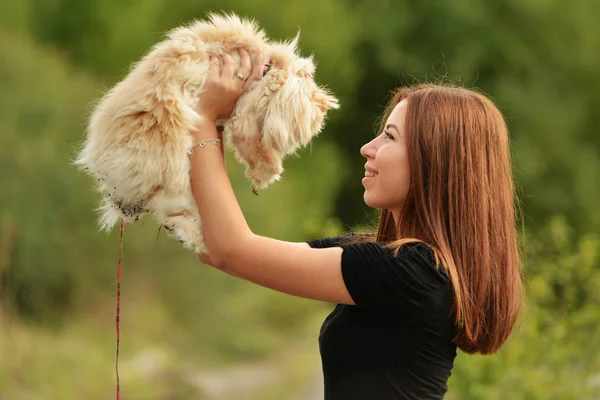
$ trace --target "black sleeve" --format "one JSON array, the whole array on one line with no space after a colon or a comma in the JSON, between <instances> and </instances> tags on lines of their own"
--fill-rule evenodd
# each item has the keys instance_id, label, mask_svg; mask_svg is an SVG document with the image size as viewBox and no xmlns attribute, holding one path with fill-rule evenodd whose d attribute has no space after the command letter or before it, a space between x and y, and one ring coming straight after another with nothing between
<instances>
[{"instance_id":1,"label":"black sleeve","mask_svg":"<svg viewBox=\"0 0 600 400\"><path fill-rule=\"evenodd\" d=\"M345 238L344 236L337 236L339 237L322 238L318 238L307 241L310 247L315 248L322 248L339 247L339 242L340 244L341 240Z\"/></svg>"},{"instance_id":2,"label":"black sleeve","mask_svg":"<svg viewBox=\"0 0 600 400\"><path fill-rule=\"evenodd\" d=\"M448 286L449 282L448 278L444 271L436 266L431 248L423 244L405 244L395 257L391 250L384 248L382 243L371 243L352 244L343 246L342 261L342 274L348 291L357 306L385 308L404 308L417 309L425 306Z\"/></svg>"},{"instance_id":3,"label":"black sleeve","mask_svg":"<svg viewBox=\"0 0 600 400\"><path fill-rule=\"evenodd\" d=\"M307 241L310 247L315 248L322 248L339 247L343 246L345 242L360 235L367 237L368 236L374 236L371 234L365 234L353 232L346 235L339 236L335 237L325 238L320 238L314 239Z\"/></svg>"}]
</instances>

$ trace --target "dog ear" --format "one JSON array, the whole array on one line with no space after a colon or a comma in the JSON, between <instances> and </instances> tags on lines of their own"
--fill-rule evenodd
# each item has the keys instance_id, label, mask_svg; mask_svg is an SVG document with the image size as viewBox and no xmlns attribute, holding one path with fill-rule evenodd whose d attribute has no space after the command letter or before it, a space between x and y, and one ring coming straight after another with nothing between
<instances>
[{"instance_id":1,"label":"dog ear","mask_svg":"<svg viewBox=\"0 0 600 400\"><path fill-rule=\"evenodd\" d=\"M225 123L224 139L228 148L233 150L235 155L238 160L249 166L253 164L255 155L244 151L240 146L245 146L248 140L254 141L260 139L260 131L258 117L255 111L255 98L257 97L255 93L249 92L240 97L236 105L232 115Z\"/></svg>"},{"instance_id":2,"label":"dog ear","mask_svg":"<svg viewBox=\"0 0 600 400\"><path fill-rule=\"evenodd\" d=\"M262 141L265 146L273 148L279 152L283 152L293 144L293 138L294 126L296 122L295 108L292 104L300 98L293 89L295 85L291 82L296 78L290 75L287 70L278 70L272 72L269 83L265 87L262 98L257 104L257 110L263 117L259 127L262 132Z\"/></svg>"},{"instance_id":3,"label":"dog ear","mask_svg":"<svg viewBox=\"0 0 600 400\"><path fill-rule=\"evenodd\" d=\"M290 145L292 133L289 122L284 115L281 115L276 111L269 108L262 125L262 140L265 146L272 148L280 152L285 151Z\"/></svg>"}]
</instances>

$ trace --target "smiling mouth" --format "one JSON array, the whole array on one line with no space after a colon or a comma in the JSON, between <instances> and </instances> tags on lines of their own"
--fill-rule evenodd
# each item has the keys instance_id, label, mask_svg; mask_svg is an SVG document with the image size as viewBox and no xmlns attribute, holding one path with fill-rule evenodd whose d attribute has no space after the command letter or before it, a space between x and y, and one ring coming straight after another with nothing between
<instances>
[{"instance_id":1,"label":"smiling mouth","mask_svg":"<svg viewBox=\"0 0 600 400\"><path fill-rule=\"evenodd\" d=\"M377 173L375 173L370 171L365 171L365 177L375 177L379 174Z\"/></svg>"}]
</instances>

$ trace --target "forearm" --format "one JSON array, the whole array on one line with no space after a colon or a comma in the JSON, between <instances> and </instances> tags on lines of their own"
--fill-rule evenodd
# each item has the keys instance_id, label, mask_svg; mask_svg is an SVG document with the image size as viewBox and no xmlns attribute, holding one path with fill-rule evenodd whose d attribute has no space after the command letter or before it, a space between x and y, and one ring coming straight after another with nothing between
<instances>
[{"instance_id":1,"label":"forearm","mask_svg":"<svg viewBox=\"0 0 600 400\"><path fill-rule=\"evenodd\" d=\"M252 234L240 208L226 172L224 160L220 147L209 142L204 148L195 147L190 157L191 165L191 178L192 190L202 222L205 240L213 262L217 265L228 256L229 252L237 246L245 242ZM218 138L217 130L213 124L202 122L194 134L198 141L205 139Z\"/></svg>"},{"instance_id":2,"label":"forearm","mask_svg":"<svg viewBox=\"0 0 600 400\"><path fill-rule=\"evenodd\" d=\"M198 254L198 258L202 263L215 267L215 264L209 254ZM234 272L223 269L220 270L232 276L243 279L243 278Z\"/></svg>"}]
</instances>

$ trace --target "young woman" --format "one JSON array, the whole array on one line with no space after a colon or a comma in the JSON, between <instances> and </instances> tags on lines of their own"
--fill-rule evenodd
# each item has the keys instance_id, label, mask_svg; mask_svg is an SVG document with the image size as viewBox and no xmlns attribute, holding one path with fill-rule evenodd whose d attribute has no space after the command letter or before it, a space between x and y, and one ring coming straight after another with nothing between
<instances>
[{"instance_id":1,"label":"young woman","mask_svg":"<svg viewBox=\"0 0 600 400\"><path fill-rule=\"evenodd\" d=\"M428 85L399 89L390 103L379 135L361 148L361 154L365 157L364 200L368 206L382 210L377 235L354 235L316 240L305 243L291 243L252 234L241 211L226 172L222 150L213 140L221 138L214 125L215 120L229 115L236 100L255 79L260 79L264 64L261 54L252 62L246 50L240 50L241 64L238 72L229 55L211 60L211 69L206 88L199 99L198 111L204 120L195 133L198 142L205 141L206 147L196 146L191 156L192 186L210 255L200 255L200 260L230 274L284 293L338 304L322 326L319 339L323 365L326 400L411 399L443 399L458 347L468 353L490 354L498 350L508 338L521 308L524 296L519 262L514 202L507 129L502 116L490 100L478 93L460 88Z\"/></svg>"}]
</instances>

